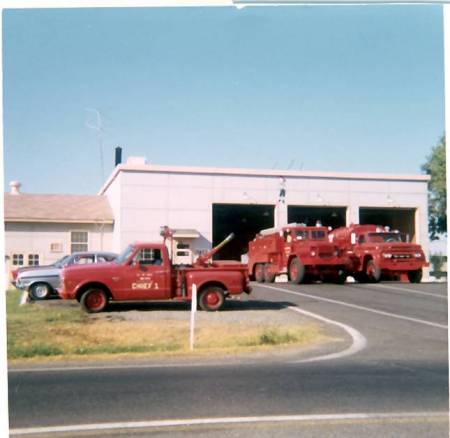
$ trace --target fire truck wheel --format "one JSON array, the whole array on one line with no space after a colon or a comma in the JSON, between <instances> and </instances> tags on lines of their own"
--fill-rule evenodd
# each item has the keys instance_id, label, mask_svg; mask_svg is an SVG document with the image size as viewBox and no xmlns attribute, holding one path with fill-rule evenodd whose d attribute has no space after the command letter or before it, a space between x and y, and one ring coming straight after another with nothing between
<instances>
[{"instance_id":1,"label":"fire truck wheel","mask_svg":"<svg viewBox=\"0 0 450 438\"><path fill-rule=\"evenodd\" d=\"M224 292L222 288L217 286L209 286L200 292L199 298L199 302L200 308L206 311L216 311L220 310L223 306L225 301Z\"/></svg>"},{"instance_id":2,"label":"fire truck wheel","mask_svg":"<svg viewBox=\"0 0 450 438\"><path fill-rule=\"evenodd\" d=\"M268 283L273 283L275 279L275 274L271 272L270 271L270 265L268 264L267 263L264 267L264 281Z\"/></svg>"},{"instance_id":3,"label":"fire truck wheel","mask_svg":"<svg viewBox=\"0 0 450 438\"><path fill-rule=\"evenodd\" d=\"M88 289L82 296L80 302L81 305L84 310L89 313L97 313L103 311L106 307L108 303L108 298L105 292L101 289Z\"/></svg>"},{"instance_id":4,"label":"fire truck wheel","mask_svg":"<svg viewBox=\"0 0 450 438\"><path fill-rule=\"evenodd\" d=\"M347 277L347 273L345 270L341 269L336 273L336 275L334 279L334 283L339 284L344 284L346 281Z\"/></svg>"},{"instance_id":5,"label":"fire truck wheel","mask_svg":"<svg viewBox=\"0 0 450 438\"><path fill-rule=\"evenodd\" d=\"M294 258L291 262L289 266L289 278L290 282L297 284L301 283L304 277L305 273L305 269L303 264L296 258Z\"/></svg>"},{"instance_id":6,"label":"fire truck wheel","mask_svg":"<svg viewBox=\"0 0 450 438\"><path fill-rule=\"evenodd\" d=\"M412 283L420 283L422 278L422 273L423 275L422 269L417 269L419 270L410 271L407 273L409 282Z\"/></svg>"},{"instance_id":7,"label":"fire truck wheel","mask_svg":"<svg viewBox=\"0 0 450 438\"><path fill-rule=\"evenodd\" d=\"M257 264L256 264L254 269L255 273L255 280L260 283L264 282L264 265L260 263L259 263Z\"/></svg>"},{"instance_id":8,"label":"fire truck wheel","mask_svg":"<svg viewBox=\"0 0 450 438\"><path fill-rule=\"evenodd\" d=\"M381 270L372 259L367 262L366 269L366 275L368 279L368 281L373 282L379 282L381 277Z\"/></svg>"}]
</instances>

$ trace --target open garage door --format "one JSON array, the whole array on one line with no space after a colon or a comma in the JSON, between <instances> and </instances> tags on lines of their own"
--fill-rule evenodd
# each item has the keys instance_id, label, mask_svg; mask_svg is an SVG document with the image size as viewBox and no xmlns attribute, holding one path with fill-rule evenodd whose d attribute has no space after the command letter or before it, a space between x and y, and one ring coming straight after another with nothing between
<instances>
[{"instance_id":1,"label":"open garage door","mask_svg":"<svg viewBox=\"0 0 450 438\"><path fill-rule=\"evenodd\" d=\"M235 238L220 250L215 259L241 260L241 255L248 251L248 242L253 239L258 232L262 229L269 228L274 226L274 205L254 205L232 204L213 204L213 247L219 243L232 232L235 234Z\"/></svg>"},{"instance_id":2,"label":"open garage door","mask_svg":"<svg viewBox=\"0 0 450 438\"><path fill-rule=\"evenodd\" d=\"M296 206L290 205L288 208L288 223L303 223L309 226L315 226L318 220L324 226L329 226L333 228L341 227L346 225L346 207L326 207L304 206Z\"/></svg>"},{"instance_id":3,"label":"open garage door","mask_svg":"<svg viewBox=\"0 0 450 438\"><path fill-rule=\"evenodd\" d=\"M416 240L415 225L415 209L389 208L377 208L361 207L359 211L360 224L373 224L377 225L388 226L401 232L409 236L410 241L415 242Z\"/></svg>"}]
</instances>

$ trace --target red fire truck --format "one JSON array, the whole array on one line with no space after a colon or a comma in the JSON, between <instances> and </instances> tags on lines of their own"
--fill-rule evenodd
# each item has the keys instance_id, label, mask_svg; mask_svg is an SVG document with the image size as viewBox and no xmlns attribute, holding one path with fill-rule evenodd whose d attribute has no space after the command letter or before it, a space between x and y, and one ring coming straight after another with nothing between
<instances>
[{"instance_id":1,"label":"red fire truck","mask_svg":"<svg viewBox=\"0 0 450 438\"><path fill-rule=\"evenodd\" d=\"M290 281L294 283L299 283L313 278L340 283L345 282L349 261L348 257L341 255L336 245L329 242L327 226L308 226L294 223L283 227L263 230L249 243L248 262L249 274L258 282L273 282L277 275L287 273Z\"/></svg>"},{"instance_id":2,"label":"red fire truck","mask_svg":"<svg viewBox=\"0 0 450 438\"><path fill-rule=\"evenodd\" d=\"M407 242L407 238L398 231L377 225L363 225L353 224L348 227L337 228L330 233L330 239L344 252L350 257L351 263L349 273L357 280L361 282L378 282L383 274L393 279L405 275L411 283L419 283L422 278L422 268L430 265L426 261L424 253L420 245Z\"/></svg>"},{"instance_id":3,"label":"red fire truck","mask_svg":"<svg viewBox=\"0 0 450 438\"><path fill-rule=\"evenodd\" d=\"M165 240L171 236L170 229L163 227L164 243L137 243L129 245L115 261L101 264L75 265L64 268L61 273L61 286L58 290L60 297L64 299L77 299L85 310L90 313L103 311L110 301L176 300L181 301L190 301L192 296L192 286L197 285L199 307L208 311L220 310L224 306L225 298L243 293L251 293L251 288L246 265L233 261L210 261L211 257L226 243L231 240L232 234L216 247L202 255L190 266L174 266L171 262Z\"/></svg>"}]
</instances>

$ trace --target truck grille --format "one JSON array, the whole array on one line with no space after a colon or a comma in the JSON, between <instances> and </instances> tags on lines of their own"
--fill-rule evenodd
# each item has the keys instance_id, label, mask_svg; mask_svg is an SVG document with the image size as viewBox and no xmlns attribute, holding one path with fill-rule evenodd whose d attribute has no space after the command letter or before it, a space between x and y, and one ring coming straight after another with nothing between
<instances>
[{"instance_id":1,"label":"truck grille","mask_svg":"<svg viewBox=\"0 0 450 438\"><path fill-rule=\"evenodd\" d=\"M409 259L411 258L411 254L392 254L392 258L395 259Z\"/></svg>"}]
</instances>

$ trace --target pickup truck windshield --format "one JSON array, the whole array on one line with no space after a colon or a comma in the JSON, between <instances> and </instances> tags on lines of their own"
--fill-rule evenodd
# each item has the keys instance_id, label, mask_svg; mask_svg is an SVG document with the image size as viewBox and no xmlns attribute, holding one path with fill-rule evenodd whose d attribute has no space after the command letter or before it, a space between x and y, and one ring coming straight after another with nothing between
<instances>
[{"instance_id":1,"label":"pickup truck windshield","mask_svg":"<svg viewBox=\"0 0 450 438\"><path fill-rule=\"evenodd\" d=\"M114 261L119 264L121 264L126 260L128 259L131 254L134 250L134 246L132 245L128 245L124 250Z\"/></svg>"},{"instance_id":2,"label":"pickup truck windshield","mask_svg":"<svg viewBox=\"0 0 450 438\"><path fill-rule=\"evenodd\" d=\"M368 241L372 243L396 242L402 242L402 239L400 233L389 233L384 232L380 233L369 233L368 236Z\"/></svg>"}]
</instances>

